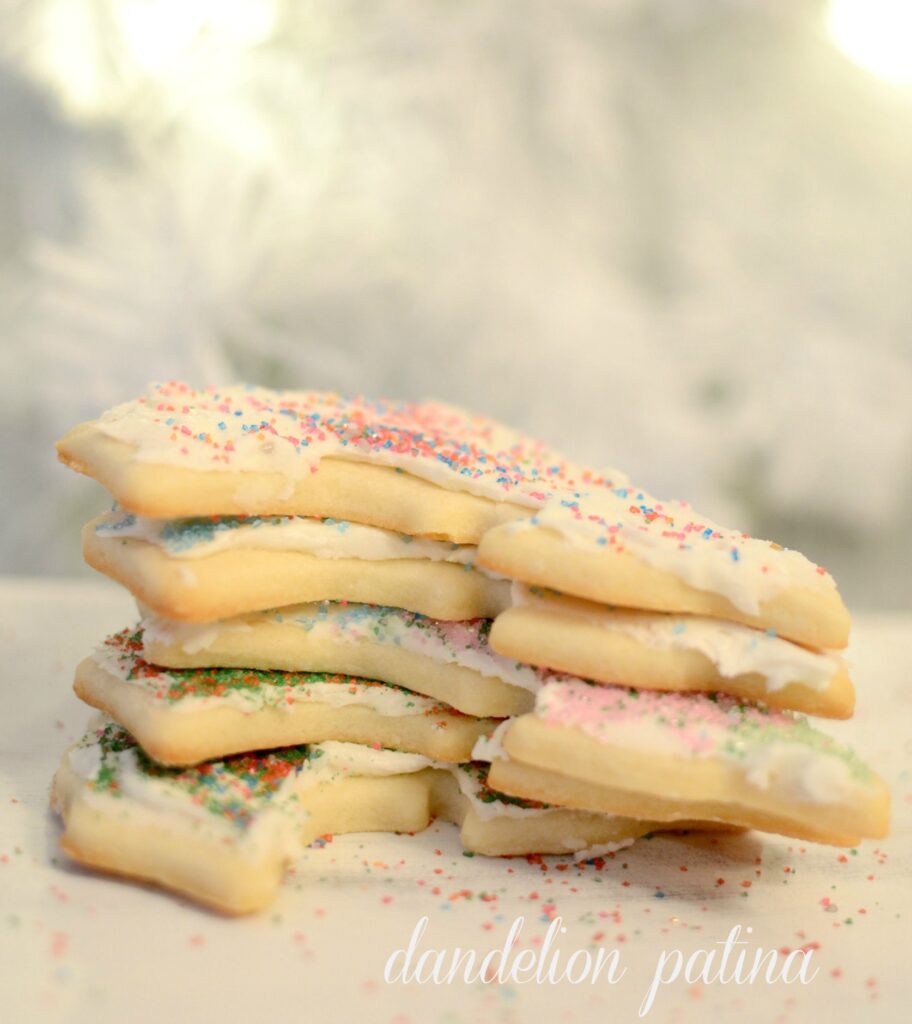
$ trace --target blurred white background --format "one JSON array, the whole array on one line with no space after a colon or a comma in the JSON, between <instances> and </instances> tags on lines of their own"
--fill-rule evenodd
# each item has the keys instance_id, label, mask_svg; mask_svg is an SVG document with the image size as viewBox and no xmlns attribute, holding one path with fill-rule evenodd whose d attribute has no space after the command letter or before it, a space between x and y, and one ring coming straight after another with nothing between
<instances>
[{"instance_id":1,"label":"blurred white background","mask_svg":"<svg viewBox=\"0 0 912 1024\"><path fill-rule=\"evenodd\" d=\"M618 465L659 495L689 498L703 513L803 550L832 570L853 607L912 607L912 1L895 0L320 0L0 0L0 455L3 465L2 567L6 572L80 573L77 526L106 500L98 489L55 465L51 442L68 426L138 392L148 379L180 377L202 384L237 380L457 401L539 434L581 460Z\"/></svg>"}]
</instances>

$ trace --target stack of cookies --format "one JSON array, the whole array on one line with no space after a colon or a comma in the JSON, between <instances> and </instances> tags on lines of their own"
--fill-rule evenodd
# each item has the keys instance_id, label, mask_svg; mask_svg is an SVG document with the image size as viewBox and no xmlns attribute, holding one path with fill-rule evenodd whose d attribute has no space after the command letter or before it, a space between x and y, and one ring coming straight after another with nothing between
<instances>
[{"instance_id":1,"label":"stack of cookies","mask_svg":"<svg viewBox=\"0 0 912 1024\"><path fill-rule=\"evenodd\" d=\"M614 472L589 471L513 430L439 403L386 403L329 394L230 388L199 391L171 382L74 429L57 445L62 461L106 485L117 504L83 530L87 563L129 588L139 604L139 622L104 641L77 669L75 692L100 712L57 772L52 799L65 820L62 846L82 863L159 883L229 913L259 909L273 898L286 865L325 832L420 830L435 816L457 822L464 847L479 854L597 854L661 828L755 827L845 845L885 831L889 800L880 778L792 711L844 718L851 714L854 694L843 661L830 650L846 645L849 620L831 578L801 556L707 523L683 505L656 502Z\"/></svg>"},{"instance_id":2,"label":"stack of cookies","mask_svg":"<svg viewBox=\"0 0 912 1024\"><path fill-rule=\"evenodd\" d=\"M575 678L551 679L537 692L535 710L498 729L489 781L504 791L586 809L639 814L667 823L696 817L844 846L886 834L890 799L884 783L852 751L812 728L797 712L846 719L854 712L854 690L840 651L848 645L849 617L831 576L800 554L712 523L684 503L663 501L627 484L553 500L531 518L491 529L481 543L478 563L515 579L511 607L496 619L490 642L498 652L571 674Z\"/></svg>"}]
</instances>

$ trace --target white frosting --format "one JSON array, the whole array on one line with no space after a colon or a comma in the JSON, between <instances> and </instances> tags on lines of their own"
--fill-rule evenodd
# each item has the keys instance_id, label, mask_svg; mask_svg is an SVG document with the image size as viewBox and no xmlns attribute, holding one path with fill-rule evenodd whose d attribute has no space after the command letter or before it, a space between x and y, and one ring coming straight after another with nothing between
<instances>
[{"instance_id":1,"label":"white frosting","mask_svg":"<svg viewBox=\"0 0 912 1024\"><path fill-rule=\"evenodd\" d=\"M528 808L503 800L483 799L484 787L477 776L478 768L456 765L433 760L424 756L342 742L325 742L315 746L324 753L311 762L313 772L332 775L371 776L383 776L414 773L430 767L453 775L463 796L470 801L478 816L482 819L538 817L552 813L553 808Z\"/></svg>"},{"instance_id":2,"label":"white frosting","mask_svg":"<svg viewBox=\"0 0 912 1024\"><path fill-rule=\"evenodd\" d=\"M851 777L846 767L842 762L830 757L821 757L815 752L797 744L777 743L762 748L752 755L746 766L746 780L760 790L775 789L778 797L803 802L826 804L850 798L858 789L858 784Z\"/></svg>"},{"instance_id":3,"label":"white frosting","mask_svg":"<svg viewBox=\"0 0 912 1024\"><path fill-rule=\"evenodd\" d=\"M767 712L729 697L643 691L577 682L548 684L537 695L534 714L549 726L558 725L577 730L607 746L623 747L645 757L656 756L717 761L738 770L750 786L773 793L778 800L801 800L814 803L840 803L849 793L862 794L867 790L873 775L853 752L810 727L805 718L782 712Z\"/></svg>"},{"instance_id":4,"label":"white frosting","mask_svg":"<svg viewBox=\"0 0 912 1024\"><path fill-rule=\"evenodd\" d=\"M218 621L210 623L194 623L168 619L156 615L143 609L144 616L142 622L144 638L148 641L165 645L178 645L185 653L193 655L208 649L213 646L222 634L236 632L251 632L254 626L241 618Z\"/></svg>"},{"instance_id":5,"label":"white frosting","mask_svg":"<svg viewBox=\"0 0 912 1024\"><path fill-rule=\"evenodd\" d=\"M579 863L619 851L633 845L637 837L627 838L614 842L585 846L586 841L575 837L565 837L569 849L574 851L573 855L575 863Z\"/></svg>"},{"instance_id":6,"label":"white frosting","mask_svg":"<svg viewBox=\"0 0 912 1024\"><path fill-rule=\"evenodd\" d=\"M490 734L480 736L476 741L472 751L472 759L477 761L490 762L497 760L509 760L509 756L503 747L502 742L512 723L512 719L505 719Z\"/></svg>"},{"instance_id":7,"label":"white frosting","mask_svg":"<svg viewBox=\"0 0 912 1024\"><path fill-rule=\"evenodd\" d=\"M274 792L251 805L252 822L243 830L228 817L208 810L204 802L172 779L193 775L198 769L168 770L161 776L152 776L140 767L138 748L132 747L103 756L95 732L113 723L106 716L95 716L94 727L66 754L70 769L88 784L96 781L103 763L116 774L116 799L124 801L124 810L128 815L133 808L167 814L192 823L194 828L214 832L239 845L245 856L256 856L266 848L292 857L300 853L300 819L308 813L301 808L297 798L312 786L326 784L345 777L388 777L413 774L429 768L452 773L461 793L483 820L548 816L555 808L527 808L499 799L490 799L475 767L447 764L419 755L349 743L330 741L310 746L310 757L280 781ZM109 799L109 793L90 791L83 795L90 800Z\"/></svg>"},{"instance_id":8,"label":"white frosting","mask_svg":"<svg viewBox=\"0 0 912 1024\"><path fill-rule=\"evenodd\" d=\"M525 819L532 817L545 817L555 812L556 808L546 807L526 807L500 799L483 799L485 789L475 773L478 770L471 767L449 766L463 796L468 799L478 817L483 820L489 820L506 818Z\"/></svg>"},{"instance_id":9,"label":"white frosting","mask_svg":"<svg viewBox=\"0 0 912 1024\"><path fill-rule=\"evenodd\" d=\"M418 559L456 563L475 568L476 547L404 535L376 527L343 521L298 516L227 518L216 520L164 520L144 517L122 511L112 511L95 526L96 535L105 539L118 538L138 539L162 548L171 557L181 559L203 558L218 552L237 549L295 551L327 559L354 558L371 561Z\"/></svg>"},{"instance_id":10,"label":"white frosting","mask_svg":"<svg viewBox=\"0 0 912 1024\"><path fill-rule=\"evenodd\" d=\"M134 659L109 645L102 645L92 654L96 664L125 685L135 687L161 699L163 706L178 714L205 708L232 707L252 714L266 706L286 710L298 703L307 702L335 707L360 706L368 708L383 716L407 716L451 712L450 707L432 699L390 684L344 676L335 677L318 672L314 682L281 683L282 673L274 673L278 683L265 682L255 687L226 688L219 694L189 693L170 701L166 695L170 685L179 681L165 669L158 669L151 675L140 673L131 678L129 673Z\"/></svg>"},{"instance_id":11,"label":"white frosting","mask_svg":"<svg viewBox=\"0 0 912 1024\"><path fill-rule=\"evenodd\" d=\"M327 392L273 391L261 388L236 386L195 391L180 383L150 386L144 398L122 404L104 413L94 424L103 434L134 446L136 460L183 466L202 471L258 471L271 475L254 483L246 481L237 490L240 503L258 504L291 495L294 481L308 476L323 458L366 462L399 469L447 489L535 508L556 488L576 487L603 475L568 462L558 453L504 425L439 402L399 403L350 398ZM626 478L608 470L615 483Z\"/></svg>"},{"instance_id":12,"label":"white frosting","mask_svg":"<svg viewBox=\"0 0 912 1024\"><path fill-rule=\"evenodd\" d=\"M555 495L530 519L509 524L507 529L520 531L541 528L555 530L572 543L594 550L622 550L658 569L670 573L696 589L722 595L743 612L756 616L762 603L791 587L805 588L818 593L831 593L836 587L831 577L799 553L721 526L695 512L686 502L662 501L635 487L620 487L569 496Z\"/></svg>"},{"instance_id":13,"label":"white frosting","mask_svg":"<svg viewBox=\"0 0 912 1024\"><path fill-rule=\"evenodd\" d=\"M487 641L487 624L477 620L463 622L436 620L403 610L378 606L321 602L288 607L277 612L201 625L175 622L148 614L142 623L150 640L169 645L179 645L188 655L209 649L223 632L256 629L256 622L270 620L282 623L284 627L305 629L316 641L324 639L342 643L367 643L401 648L438 662L457 666L474 671L487 678L494 678L535 693L546 679L559 677L495 653ZM250 639L253 647L256 633Z\"/></svg>"},{"instance_id":14,"label":"white frosting","mask_svg":"<svg viewBox=\"0 0 912 1024\"><path fill-rule=\"evenodd\" d=\"M441 767L440 763L421 755L385 749L379 749L359 744L336 741L327 741L313 746L322 752L320 756L312 761L313 771L320 774L381 777L403 774L411 774L429 767Z\"/></svg>"},{"instance_id":15,"label":"white frosting","mask_svg":"<svg viewBox=\"0 0 912 1024\"><path fill-rule=\"evenodd\" d=\"M824 690L840 668L841 660L835 655L812 651L772 634L735 623L698 616L665 614L607 608L593 604L568 603L537 594L524 585L514 584L512 590L512 605L532 607L569 620L581 620L629 637L642 646L654 650L693 650L702 654L715 665L721 676L729 678L755 673L763 678L767 692L775 692L790 683L799 682L817 690Z\"/></svg>"},{"instance_id":16,"label":"white frosting","mask_svg":"<svg viewBox=\"0 0 912 1024\"><path fill-rule=\"evenodd\" d=\"M284 780L268 802L257 810L253 822L243 831L229 820L214 814L188 792L170 783L167 777L155 779L139 768L138 749L134 747L117 753L108 754L105 760L110 767L113 761L118 783L117 799L124 802L124 813L128 815L135 810L167 815L186 822L196 831L223 837L221 841L230 843L245 857L256 858L268 851L293 857L301 850L297 839L301 818L308 814L297 805L296 798L300 776L291 775ZM69 767L81 778L89 782L96 781L102 761L98 746L78 746L68 753ZM82 795L91 802L107 799L108 795L90 789Z\"/></svg>"},{"instance_id":17,"label":"white frosting","mask_svg":"<svg viewBox=\"0 0 912 1024\"><path fill-rule=\"evenodd\" d=\"M101 749L96 745L80 745L73 746L67 753L67 760L71 769L82 778L89 780L95 780L102 765ZM106 720L98 716L98 725L102 724Z\"/></svg>"},{"instance_id":18,"label":"white frosting","mask_svg":"<svg viewBox=\"0 0 912 1024\"><path fill-rule=\"evenodd\" d=\"M223 834L238 846L245 856L257 856L266 849L293 857L300 853L301 845L298 839L301 820L309 815L298 804L297 797L308 788L345 776L380 777L413 773L438 764L423 756L340 742L327 742L310 746L311 758L280 782L276 791L256 809L252 823L242 832L229 820L213 813L185 789L172 783L168 776L154 777L140 769L136 746L106 756L105 761L116 766L118 799L124 799L128 806L178 817L205 831ZM81 743L70 750L67 756L70 769L87 782L96 781L103 762L100 748L91 732ZM111 720L97 715L96 728L103 728ZM103 799L103 794L88 792L88 799Z\"/></svg>"}]
</instances>

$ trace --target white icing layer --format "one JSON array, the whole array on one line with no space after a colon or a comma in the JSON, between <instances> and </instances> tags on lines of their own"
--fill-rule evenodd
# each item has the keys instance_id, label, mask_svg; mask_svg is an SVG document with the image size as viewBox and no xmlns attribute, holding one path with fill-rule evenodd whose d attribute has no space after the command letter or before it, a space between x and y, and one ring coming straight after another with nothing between
<instances>
[{"instance_id":1,"label":"white icing layer","mask_svg":"<svg viewBox=\"0 0 912 1024\"><path fill-rule=\"evenodd\" d=\"M161 548L171 557L182 559L200 558L231 549L295 551L327 559L354 558L372 561L415 559L449 562L475 568L475 547L404 535L380 528L344 521L296 516L274 517L221 517L216 519L166 520L148 518L122 511L113 511L95 526L98 537L138 539Z\"/></svg>"},{"instance_id":2,"label":"white icing layer","mask_svg":"<svg viewBox=\"0 0 912 1024\"><path fill-rule=\"evenodd\" d=\"M104 755L95 739L95 730L114 724L103 715L95 717L94 729L66 755L70 769L85 782L97 783L102 768L116 775L116 797L124 801L127 808L167 815L187 822L195 829L222 835L248 857L256 857L267 851L294 857L302 851L299 836L301 820L309 815L298 804L298 797L312 786L325 784L347 777L385 777L414 773L429 767L445 767L421 756L348 743L330 742L310 745L308 759L283 779L268 797L244 797L245 788L242 782L237 792L250 811L250 819L241 828L234 816L214 814L198 791L180 780L199 775L199 769L165 770L157 776L142 766L140 750L134 746ZM215 789L221 791L234 785L235 778L227 774ZM101 799L101 793L91 792L88 799Z\"/></svg>"},{"instance_id":3,"label":"white icing layer","mask_svg":"<svg viewBox=\"0 0 912 1024\"><path fill-rule=\"evenodd\" d=\"M573 843L568 847L574 851L573 856L575 862L580 863L610 854L615 853L632 845L637 840L633 838L628 838L614 842L585 847L586 840L567 837L568 844ZM578 844L582 845L586 848L579 848Z\"/></svg>"},{"instance_id":4,"label":"white icing layer","mask_svg":"<svg viewBox=\"0 0 912 1024\"><path fill-rule=\"evenodd\" d=\"M91 802L114 798L122 803L125 828L132 813L162 815L190 826L194 833L231 845L241 856L255 860L265 855L296 856L300 851L300 820L308 815L297 803L298 792L311 782L303 772L289 774L268 797L252 798L245 784L238 785L238 800L250 813L245 819L227 813L214 813L202 794L184 781L198 774L198 769L164 769L152 775L138 747L130 746L125 749L103 753L96 736L108 726L122 732L106 715L95 715L88 731L78 745L68 751L65 762L74 774L90 787L82 796ZM102 770L116 781L116 789L107 788L101 781ZM228 776L218 787L219 795L235 784L236 780Z\"/></svg>"},{"instance_id":5,"label":"white icing layer","mask_svg":"<svg viewBox=\"0 0 912 1024\"><path fill-rule=\"evenodd\" d=\"M537 696L534 714L547 724L575 729L603 744L633 751L642 756L658 756L716 761L737 768L749 785L773 792L777 799L792 801L798 799L814 803L840 803L849 793L862 794L872 782L872 773L852 751L809 726L805 718L748 705L729 697L645 691L575 681L545 685Z\"/></svg>"},{"instance_id":6,"label":"white icing layer","mask_svg":"<svg viewBox=\"0 0 912 1024\"><path fill-rule=\"evenodd\" d=\"M145 640L165 645L177 645L186 653L192 655L211 648L223 633L250 632L255 628L249 622L241 618L217 621L210 623L194 623L162 618L141 608L144 613L142 624Z\"/></svg>"},{"instance_id":7,"label":"white icing layer","mask_svg":"<svg viewBox=\"0 0 912 1024\"><path fill-rule=\"evenodd\" d=\"M378 606L322 602L293 606L279 611L203 625L175 622L150 615L143 620L148 637L166 645L179 644L188 654L211 648L223 631L253 630L249 640L254 646L257 621L269 620L306 631L316 639L323 638L345 643L368 643L402 648L440 663L454 665L474 671L487 678L495 678L535 693L546 679L561 678L554 674L519 663L496 653L487 642L491 622L484 620L452 621L437 620L404 610Z\"/></svg>"},{"instance_id":8,"label":"white icing layer","mask_svg":"<svg viewBox=\"0 0 912 1024\"><path fill-rule=\"evenodd\" d=\"M774 789L779 797L796 801L823 804L848 800L859 788L844 763L832 757L820 757L817 753L797 744L778 743L756 750L746 765L746 780L760 790Z\"/></svg>"},{"instance_id":9,"label":"white icing layer","mask_svg":"<svg viewBox=\"0 0 912 1024\"><path fill-rule=\"evenodd\" d=\"M67 753L67 760L72 770L79 776L87 780L95 780L102 765L101 749L96 745L86 745L82 743L71 748ZM99 727L108 720L99 714L93 717L92 726Z\"/></svg>"},{"instance_id":10,"label":"white icing layer","mask_svg":"<svg viewBox=\"0 0 912 1024\"><path fill-rule=\"evenodd\" d=\"M247 787L248 772L256 774L259 763L274 756L269 753L249 755L241 772L225 772L225 762L212 762L210 768L154 769L135 746L103 752L98 738L106 729L116 737L125 736L124 731L104 715L95 716L89 732L65 756L70 769L94 790L88 798L101 799L112 796L124 802L125 814L134 808L160 813L189 822L196 829L214 832L241 846L248 857L272 848L293 856L300 852L300 821L306 814L297 800L310 787L353 777L390 777L412 774L431 768L453 774L461 793L482 819L543 817L559 809L521 806L488 790L482 778L484 771L479 766L446 764L418 755L335 741L309 745L306 758L295 761L295 767L278 780L273 789L264 793ZM221 802L221 809L215 811L205 798L210 791ZM101 781L102 768L108 781Z\"/></svg>"},{"instance_id":11,"label":"white icing layer","mask_svg":"<svg viewBox=\"0 0 912 1024\"><path fill-rule=\"evenodd\" d=\"M824 690L840 668L841 659L831 654L812 651L783 639L768 631L760 631L735 623L700 616L678 615L614 609L591 604L568 603L535 593L529 587L514 583L512 590L512 605L532 607L569 620L584 621L631 638L645 648L653 650L691 650L699 652L714 664L723 677L730 678L755 673L765 680L767 692L775 692L790 683L799 682L817 690Z\"/></svg>"},{"instance_id":12,"label":"white icing layer","mask_svg":"<svg viewBox=\"0 0 912 1024\"><path fill-rule=\"evenodd\" d=\"M486 787L480 774L487 774L485 770L472 765L449 766L463 796L469 800L478 817L485 821L501 818L527 819L531 817L545 817L555 812L556 808L548 807L531 807L512 802L508 799L499 797Z\"/></svg>"},{"instance_id":13,"label":"white icing layer","mask_svg":"<svg viewBox=\"0 0 912 1024\"><path fill-rule=\"evenodd\" d=\"M494 421L439 402L402 403L343 396L327 392L278 391L242 386L195 390L179 382L149 386L146 396L106 411L95 423L102 433L134 446L134 459L207 471L259 471L272 476L240 484L237 499L255 504L290 496L294 481L308 476L324 457L366 462L402 470L444 488L534 508L554 491L602 484L606 475L575 465L541 443ZM624 479L621 473L607 471L616 484Z\"/></svg>"},{"instance_id":14,"label":"white icing layer","mask_svg":"<svg viewBox=\"0 0 912 1024\"><path fill-rule=\"evenodd\" d=\"M363 706L385 716L407 716L429 714L453 714L452 709L442 703L391 684L345 676L315 673L248 672L244 670L213 669L211 674L222 676L225 684L214 688L198 687L192 680L206 676L205 670L189 670L185 675L192 681L188 687L182 684L179 671L147 667L143 671L135 672L136 655L105 643L93 653L95 664L125 685L135 687L162 701L163 706L177 713L227 706L252 714L266 706L286 710L298 703L306 702L336 707ZM253 680L252 684L232 685L232 680L245 678Z\"/></svg>"},{"instance_id":15,"label":"white icing layer","mask_svg":"<svg viewBox=\"0 0 912 1024\"><path fill-rule=\"evenodd\" d=\"M394 775L415 773L429 767L443 767L442 764L422 755L385 749L379 749L359 744L336 741L327 741L313 746L321 752L321 756L312 763L314 772L331 775L384 777Z\"/></svg>"},{"instance_id":16,"label":"white icing layer","mask_svg":"<svg viewBox=\"0 0 912 1024\"><path fill-rule=\"evenodd\" d=\"M828 594L836 588L832 577L799 553L721 526L698 514L685 502L659 500L634 487L618 487L570 496L560 494L548 500L532 519L509 524L509 528L520 531L543 527L556 531L573 543L594 550L623 550L656 568L676 576L693 588L721 595L746 614L758 615L761 604L784 590L795 587Z\"/></svg>"},{"instance_id":17,"label":"white icing layer","mask_svg":"<svg viewBox=\"0 0 912 1024\"><path fill-rule=\"evenodd\" d=\"M509 756L503 746L502 742L512 723L512 719L506 719L497 726L490 734L480 736L476 741L472 751L472 759L488 763L498 760L509 760Z\"/></svg>"}]
</instances>

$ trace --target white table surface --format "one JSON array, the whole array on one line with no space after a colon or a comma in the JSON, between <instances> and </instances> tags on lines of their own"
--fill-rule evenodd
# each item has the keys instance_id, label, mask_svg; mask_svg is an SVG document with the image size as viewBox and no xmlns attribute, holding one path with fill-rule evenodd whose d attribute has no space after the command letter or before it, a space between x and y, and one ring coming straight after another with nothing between
<instances>
[{"instance_id":1,"label":"white table surface","mask_svg":"<svg viewBox=\"0 0 912 1024\"><path fill-rule=\"evenodd\" d=\"M895 805L891 838L849 852L755 834L720 839L657 837L619 853L599 870L549 858L541 863L464 857L451 826L442 823L417 836L348 835L310 852L296 867L275 906L259 917L227 921L160 892L93 874L72 866L58 850L59 826L47 807L48 784L65 746L80 735L88 713L69 691L73 666L102 636L134 619L130 599L106 582L0 580L4 713L0 722L0 1020L85 1022L329 1020L426 1024L633 1021L662 950L712 948L736 925L752 928L751 941L767 949L816 944L817 977L806 986L673 983L659 991L648 1021L876 1022L910 1020L912 937L910 822L912 818L912 616L857 617L851 649L860 706L854 721L823 726L857 744L890 784ZM384 963L425 914L430 922L421 948L490 950L500 945L517 915L525 918L519 945L539 948L550 919L559 915L567 932L558 941L565 958L578 949L619 948L628 973L619 983L392 985L383 982Z\"/></svg>"}]
</instances>

